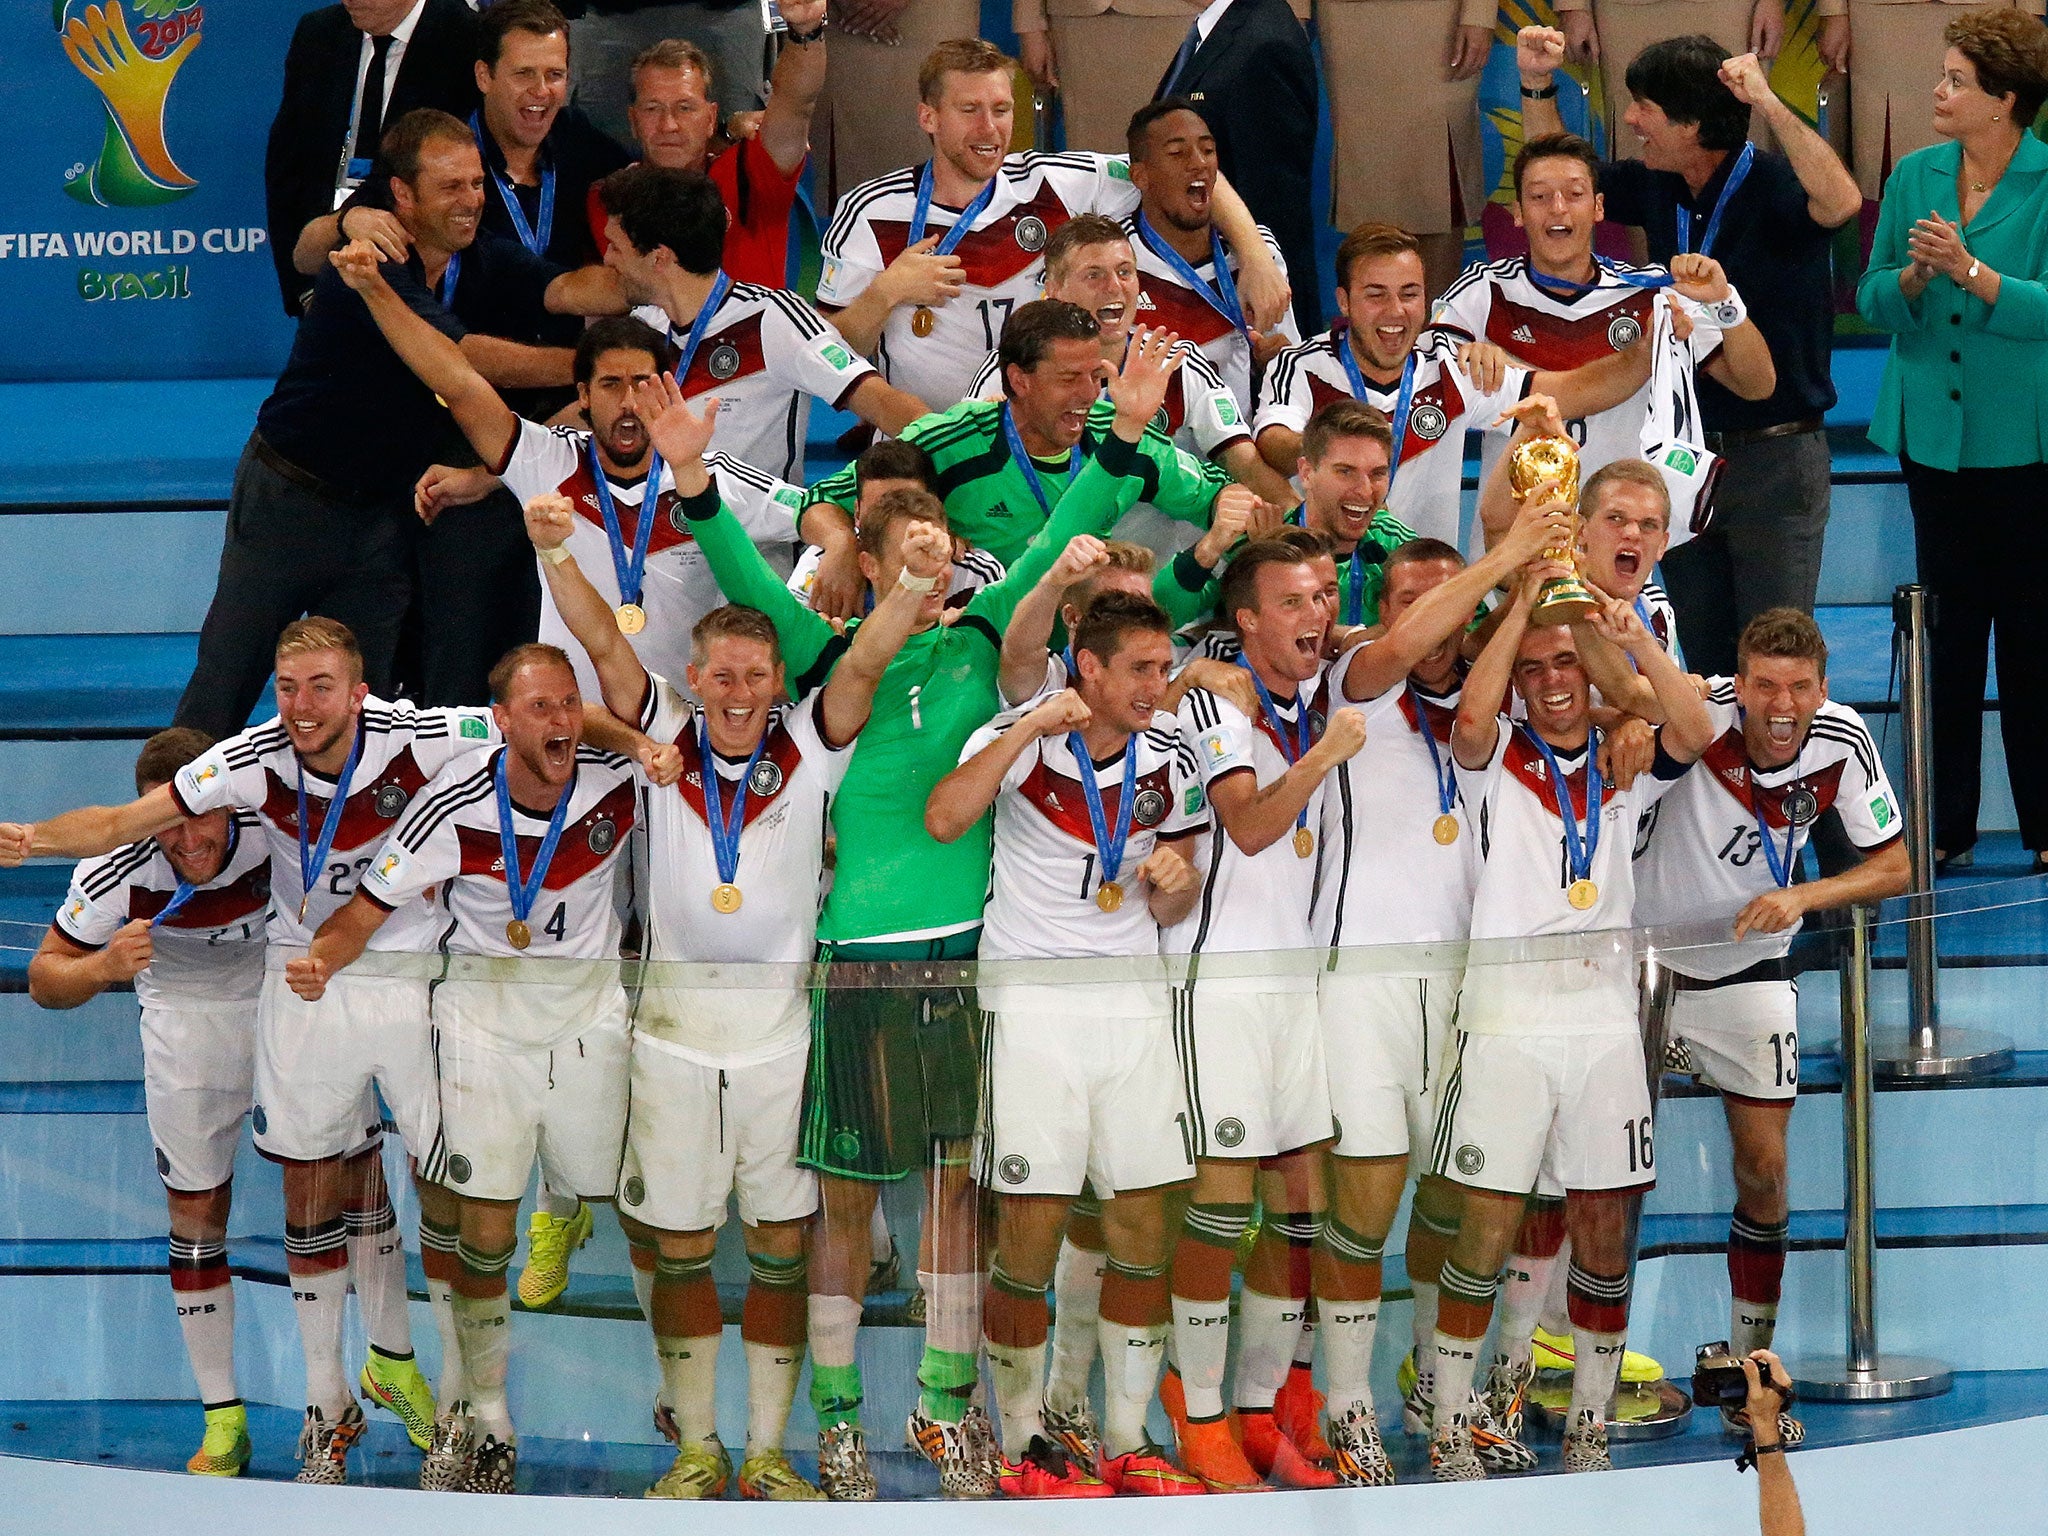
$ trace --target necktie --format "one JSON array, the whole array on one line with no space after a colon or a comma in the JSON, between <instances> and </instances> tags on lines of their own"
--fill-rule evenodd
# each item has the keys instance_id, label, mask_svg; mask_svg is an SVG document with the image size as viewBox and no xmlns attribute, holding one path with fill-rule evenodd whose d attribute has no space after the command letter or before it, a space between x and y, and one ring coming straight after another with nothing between
<instances>
[{"instance_id":1,"label":"necktie","mask_svg":"<svg viewBox=\"0 0 2048 1536\"><path fill-rule=\"evenodd\" d=\"M372 38L372 56L366 73L351 154L353 159L372 160L376 157L385 105L387 59L394 38L389 34Z\"/></svg>"},{"instance_id":2,"label":"necktie","mask_svg":"<svg viewBox=\"0 0 2048 1536\"><path fill-rule=\"evenodd\" d=\"M1175 95L1181 79L1202 41L1198 21L1191 24L1167 74L1159 93L1159 98Z\"/></svg>"}]
</instances>

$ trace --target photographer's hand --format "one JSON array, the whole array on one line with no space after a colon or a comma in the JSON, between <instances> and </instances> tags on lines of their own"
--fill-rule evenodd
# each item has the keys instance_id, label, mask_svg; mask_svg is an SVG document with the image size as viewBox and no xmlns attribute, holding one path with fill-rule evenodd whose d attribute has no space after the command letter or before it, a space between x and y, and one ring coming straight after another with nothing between
<instances>
[{"instance_id":1,"label":"photographer's hand","mask_svg":"<svg viewBox=\"0 0 2048 1536\"><path fill-rule=\"evenodd\" d=\"M1793 1384L1779 1356L1768 1350L1757 1350L1741 1362L1749 1391L1746 1413L1756 1449L1765 1453L1754 1457L1759 1485L1759 1517L1761 1536L1806 1536L1803 1514L1780 1438L1779 1416Z\"/></svg>"}]
</instances>

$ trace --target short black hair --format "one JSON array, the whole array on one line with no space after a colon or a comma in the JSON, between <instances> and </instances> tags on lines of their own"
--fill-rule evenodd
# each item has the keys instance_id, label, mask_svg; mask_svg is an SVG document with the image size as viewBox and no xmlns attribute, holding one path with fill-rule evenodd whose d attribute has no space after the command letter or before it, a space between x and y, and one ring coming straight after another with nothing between
<instances>
[{"instance_id":1,"label":"short black hair","mask_svg":"<svg viewBox=\"0 0 2048 1536\"><path fill-rule=\"evenodd\" d=\"M1568 131L1545 135L1526 141L1515 157L1512 168L1512 183L1518 202L1522 194L1525 177L1530 166L1540 160L1570 158L1579 161L1589 175L1592 191L1597 194L1601 185L1601 160L1598 150L1587 140Z\"/></svg>"},{"instance_id":2,"label":"short black hair","mask_svg":"<svg viewBox=\"0 0 2048 1536\"><path fill-rule=\"evenodd\" d=\"M884 438L876 442L863 451L854 462L857 490L876 480L910 482L920 485L934 496L943 496L935 465L929 453L916 443L901 439Z\"/></svg>"},{"instance_id":3,"label":"short black hair","mask_svg":"<svg viewBox=\"0 0 2048 1536\"><path fill-rule=\"evenodd\" d=\"M418 180L422 155L427 145L435 142L475 146L475 137L468 124L446 112L431 108L416 108L404 114L383 133L379 146L379 156L382 164L392 177L413 186Z\"/></svg>"},{"instance_id":4,"label":"short black hair","mask_svg":"<svg viewBox=\"0 0 2048 1536\"><path fill-rule=\"evenodd\" d=\"M1631 96L1653 103L1676 125L1697 124L1701 148L1721 152L1737 150L1747 139L1752 109L1733 95L1718 74L1730 54L1710 37L1695 33L1650 44L1628 65L1625 84Z\"/></svg>"},{"instance_id":5,"label":"short black hair","mask_svg":"<svg viewBox=\"0 0 2048 1536\"><path fill-rule=\"evenodd\" d=\"M668 362L669 350L667 339L642 320L629 315L603 317L592 323L579 337L573 361L572 378L576 386L588 385L594 377L598 360L605 352L616 350L644 351L652 358L658 370Z\"/></svg>"},{"instance_id":6,"label":"short black hair","mask_svg":"<svg viewBox=\"0 0 2048 1536\"><path fill-rule=\"evenodd\" d=\"M561 10L550 0L496 0L482 9L479 60L493 70L501 56L505 37L512 31L522 31L543 37L559 32L567 42L570 34L569 24Z\"/></svg>"},{"instance_id":7,"label":"short black hair","mask_svg":"<svg viewBox=\"0 0 2048 1536\"><path fill-rule=\"evenodd\" d=\"M1172 113L1185 111L1194 115L1208 128L1207 119L1193 101L1183 96L1166 96L1141 106L1132 116L1127 127L1127 156L1134 164L1145 159L1149 153L1150 130L1153 124Z\"/></svg>"},{"instance_id":8,"label":"short black hair","mask_svg":"<svg viewBox=\"0 0 2048 1536\"><path fill-rule=\"evenodd\" d=\"M1009 392L1008 370L1014 365L1029 373L1040 363L1056 340L1098 340L1101 328L1094 315L1081 306L1066 301L1041 299L1019 306L1004 323L998 350L998 361L1006 396Z\"/></svg>"},{"instance_id":9,"label":"short black hair","mask_svg":"<svg viewBox=\"0 0 2048 1536\"><path fill-rule=\"evenodd\" d=\"M144 743L135 765L135 779L137 796L145 795L158 786L170 782L178 771L211 749L215 740L207 733L194 727L169 727L154 734Z\"/></svg>"},{"instance_id":10,"label":"short black hair","mask_svg":"<svg viewBox=\"0 0 2048 1536\"><path fill-rule=\"evenodd\" d=\"M723 260L728 215L716 185L703 173L640 163L613 172L601 183L600 196L606 212L617 219L633 247L644 256L666 246L684 270L699 277L717 271Z\"/></svg>"}]
</instances>

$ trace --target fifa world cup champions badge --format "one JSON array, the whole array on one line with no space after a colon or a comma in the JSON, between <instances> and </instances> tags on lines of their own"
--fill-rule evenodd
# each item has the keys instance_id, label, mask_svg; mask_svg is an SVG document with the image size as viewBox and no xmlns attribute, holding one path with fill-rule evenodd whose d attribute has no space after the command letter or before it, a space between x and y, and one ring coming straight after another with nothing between
<instances>
[{"instance_id":1,"label":"fifa world cup champions badge","mask_svg":"<svg viewBox=\"0 0 2048 1536\"><path fill-rule=\"evenodd\" d=\"M102 207L142 207L172 202L190 193L199 184L178 165L165 138L166 103L175 78L201 39L204 9L197 0L108 0L54 0L54 20L65 55L100 93L105 111L105 131L97 159L71 172L65 190L79 201Z\"/></svg>"}]
</instances>

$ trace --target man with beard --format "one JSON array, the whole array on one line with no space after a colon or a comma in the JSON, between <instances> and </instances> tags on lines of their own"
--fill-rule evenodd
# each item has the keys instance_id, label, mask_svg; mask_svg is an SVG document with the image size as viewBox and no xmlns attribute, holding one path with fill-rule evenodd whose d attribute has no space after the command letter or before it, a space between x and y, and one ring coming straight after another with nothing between
<instances>
[{"instance_id":1,"label":"man with beard","mask_svg":"<svg viewBox=\"0 0 2048 1536\"><path fill-rule=\"evenodd\" d=\"M186 1467L196 1475L238 1476L251 1460L246 1409L237 1391L234 1366L235 1302L226 1248L234 1162L252 1098L256 1001L263 976L263 924L269 901L269 847L254 813L221 809L170 825L158 834L78 865L63 904L28 967L29 996L42 1009L75 1009L112 986L132 982L141 1010L144 1101L169 1208L169 1275L185 1346L205 1414L204 1441ZM213 744L200 732L175 727L150 737L136 762L137 793L148 795ZM351 1172L381 1167L373 1155L351 1163ZM396 1246L395 1226L372 1235Z\"/></svg>"}]
</instances>

